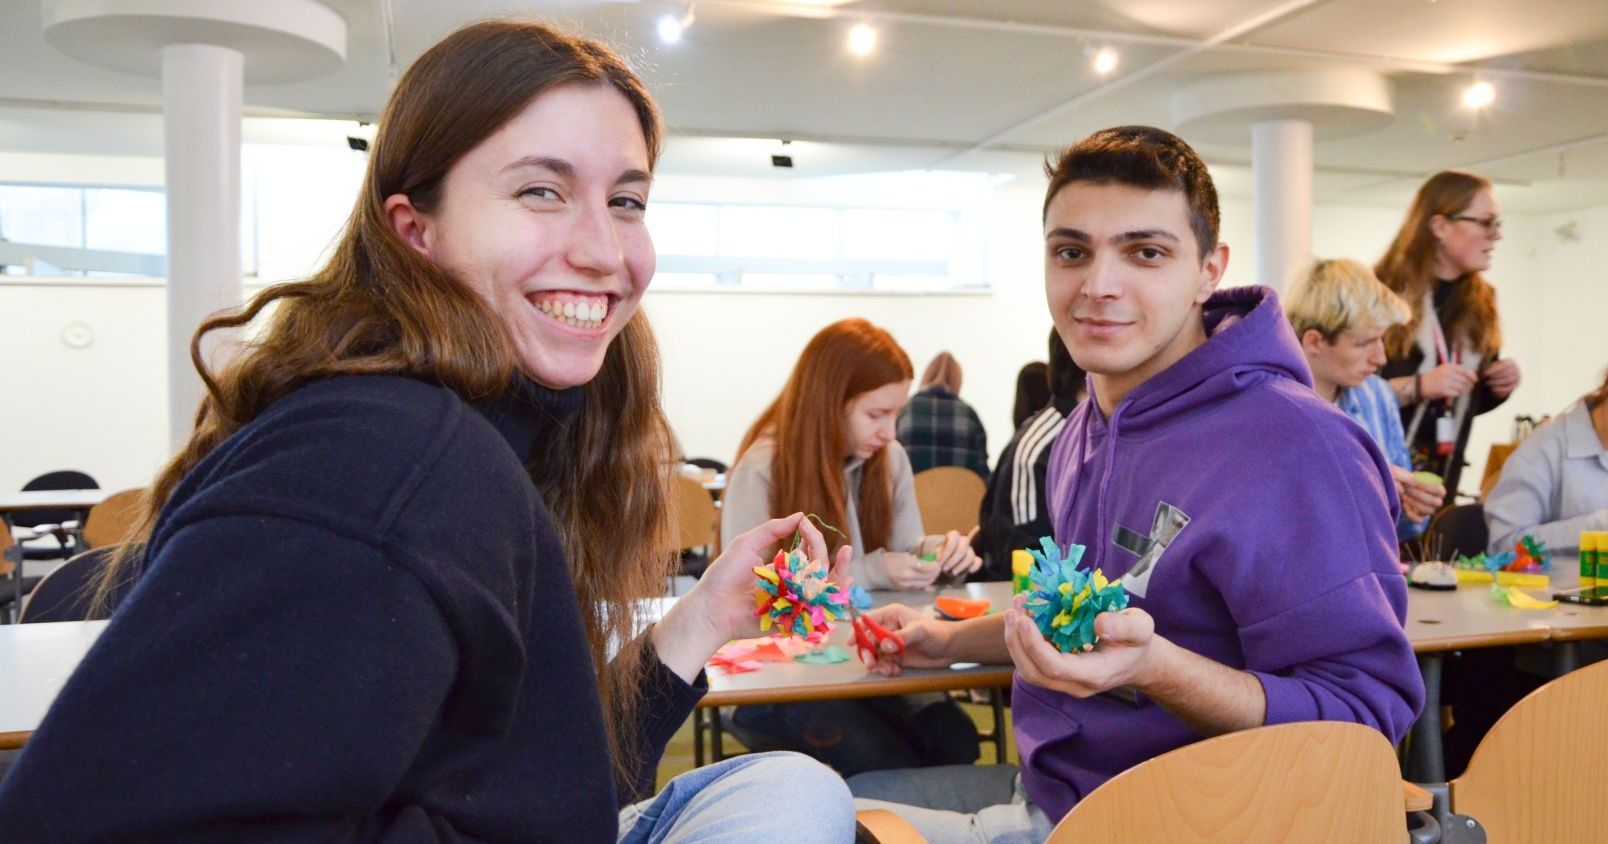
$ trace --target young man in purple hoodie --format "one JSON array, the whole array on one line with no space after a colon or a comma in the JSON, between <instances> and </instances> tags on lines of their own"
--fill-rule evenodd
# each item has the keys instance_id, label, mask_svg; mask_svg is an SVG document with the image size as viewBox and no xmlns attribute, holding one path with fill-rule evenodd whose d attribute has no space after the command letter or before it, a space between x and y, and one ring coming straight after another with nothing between
<instances>
[{"instance_id":1,"label":"young man in purple hoodie","mask_svg":"<svg viewBox=\"0 0 1608 844\"><path fill-rule=\"evenodd\" d=\"M957 662L1015 662L1013 719L1023 767L1013 789L981 809L968 779L987 769L886 772L850 785L857 793L921 804L921 808L887 805L906 816L931 842L1041 841L1071 807L1107 779L1145 760L1208 736L1269 724L1311 720L1349 720L1377 728L1394 743L1406 733L1423 701L1422 682L1402 627L1407 595L1398 567L1394 526L1398 506L1387 463L1367 433L1314 394L1306 362L1271 289L1247 287L1215 292L1228 260L1228 247L1218 242L1218 204L1206 166L1189 146L1172 134L1144 126L1100 131L1062 153L1052 167L1044 212L1046 297L1057 329L1077 364L1090 373L1091 398L1070 416L1052 450L1048 485L1055 541L1087 546L1082 563L1126 584L1131 608L1098 617L1094 652L1064 655L1048 644L1022 609L960 623L938 622L898 605L871 614L905 638L904 666L942 666ZM877 668L895 674L901 664L890 654Z\"/></svg>"}]
</instances>

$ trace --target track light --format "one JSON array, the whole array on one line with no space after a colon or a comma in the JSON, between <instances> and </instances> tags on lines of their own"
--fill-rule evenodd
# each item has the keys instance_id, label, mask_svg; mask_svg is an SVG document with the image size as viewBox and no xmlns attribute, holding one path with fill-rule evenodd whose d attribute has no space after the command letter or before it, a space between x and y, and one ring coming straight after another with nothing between
<instances>
[{"instance_id":1,"label":"track light","mask_svg":"<svg viewBox=\"0 0 1608 844\"><path fill-rule=\"evenodd\" d=\"M691 26L694 20L693 7L689 4L682 15L665 14L658 19L656 25L657 33L662 43L667 44L675 44L680 42L686 29Z\"/></svg>"},{"instance_id":2,"label":"track light","mask_svg":"<svg viewBox=\"0 0 1608 844\"><path fill-rule=\"evenodd\" d=\"M1097 75L1104 77L1108 76L1116 70L1120 58L1118 52L1110 47L1103 47L1097 51L1093 59L1093 68Z\"/></svg>"},{"instance_id":3,"label":"track light","mask_svg":"<svg viewBox=\"0 0 1608 844\"><path fill-rule=\"evenodd\" d=\"M848 46L851 52L858 56L864 57L869 55L876 49L878 38L877 30L867 24L861 23L851 28L848 35Z\"/></svg>"},{"instance_id":4,"label":"track light","mask_svg":"<svg viewBox=\"0 0 1608 844\"><path fill-rule=\"evenodd\" d=\"M1489 82L1481 80L1473 83L1464 91L1462 99L1464 105L1471 109L1483 109L1493 104L1496 97L1495 87Z\"/></svg>"}]
</instances>

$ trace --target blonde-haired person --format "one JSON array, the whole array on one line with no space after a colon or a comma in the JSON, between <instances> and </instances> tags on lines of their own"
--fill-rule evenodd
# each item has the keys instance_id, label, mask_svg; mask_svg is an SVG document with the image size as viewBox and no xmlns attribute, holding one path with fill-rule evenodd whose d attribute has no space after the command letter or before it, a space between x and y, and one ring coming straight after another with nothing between
<instances>
[{"instance_id":1,"label":"blonde-haired person","mask_svg":"<svg viewBox=\"0 0 1608 844\"><path fill-rule=\"evenodd\" d=\"M658 755L704 691L702 664L728 638L759 634L751 615L751 569L764 550L799 528L815 556L827 555L824 539L796 513L736 537L695 587L646 632L637 608L669 572L668 429L659 406L655 341L638 306L656 264L643 215L662 133L655 104L627 65L601 44L528 22L492 21L467 26L426 51L401 78L380 121L361 195L329 262L307 281L268 288L240 314L211 318L200 330L246 323L277 302L260 337L227 368L209 373L195 433L152 487L143 557L124 559L105 579L138 578L0 786L0 827L8 844L123 841L444 842L851 839L855 822L845 786L826 768L800 755L762 755L683 774L653 800L623 807L652 786ZM775 813L769 802L777 782L812 812L808 826Z\"/></svg>"},{"instance_id":2,"label":"blonde-haired person","mask_svg":"<svg viewBox=\"0 0 1608 844\"><path fill-rule=\"evenodd\" d=\"M1601 384L1526 438L1503 465L1498 482L1485 502L1484 511L1489 534L1489 550L1493 553L1511 549L1525 535L1532 535L1557 552L1578 550L1581 531L1608 531L1608 372Z\"/></svg>"},{"instance_id":3,"label":"blonde-haired person","mask_svg":"<svg viewBox=\"0 0 1608 844\"><path fill-rule=\"evenodd\" d=\"M1401 404L1406 438L1414 465L1444 476L1448 505L1457 490L1473 417L1500 406L1519 385L1521 376L1516 362L1500 358L1501 334L1494 287L1482 277L1503 234L1500 210L1490 181L1462 171L1442 171L1422 184L1395 238L1374 268L1376 276L1409 305L1409 319L1386 334L1387 363L1380 369Z\"/></svg>"},{"instance_id":4,"label":"blonde-haired person","mask_svg":"<svg viewBox=\"0 0 1608 844\"><path fill-rule=\"evenodd\" d=\"M1397 536L1406 540L1420 535L1446 495L1444 486L1414 476L1396 399L1388 384L1376 373L1386 360L1383 338L1388 330L1407 321L1410 312L1405 302L1380 282L1366 266L1350 259L1317 260L1299 277L1284 300L1284 308L1310 368L1315 390L1368 432L1390 464L1401 506Z\"/></svg>"}]
</instances>

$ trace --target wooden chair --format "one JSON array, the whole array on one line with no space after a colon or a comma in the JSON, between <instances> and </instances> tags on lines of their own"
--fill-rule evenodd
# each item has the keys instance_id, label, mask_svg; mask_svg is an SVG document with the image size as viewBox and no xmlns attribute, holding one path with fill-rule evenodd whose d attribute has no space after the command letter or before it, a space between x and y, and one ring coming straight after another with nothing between
<instances>
[{"instance_id":1,"label":"wooden chair","mask_svg":"<svg viewBox=\"0 0 1608 844\"><path fill-rule=\"evenodd\" d=\"M1114 777L1088 795L1059 823L1045 844L1157 841L1228 842L1273 841L1400 842L1407 836L1403 792L1394 750L1384 736L1369 727L1343 722L1305 722L1270 726L1214 737L1158 756Z\"/></svg>"},{"instance_id":2,"label":"wooden chair","mask_svg":"<svg viewBox=\"0 0 1608 844\"><path fill-rule=\"evenodd\" d=\"M1531 842L1599 842L1608 836L1602 786L1608 779L1608 677L1608 662L1600 662L1557 678L1521 700L1497 721L1477 747L1464 774L1449 784L1450 810L1479 822L1489 841L1516 844Z\"/></svg>"},{"instance_id":3,"label":"wooden chair","mask_svg":"<svg viewBox=\"0 0 1608 844\"><path fill-rule=\"evenodd\" d=\"M1482 499L1489 497L1491 491L1499 480L1501 468L1517 447L1517 443L1492 443L1484 468L1480 488L1480 495Z\"/></svg>"},{"instance_id":4,"label":"wooden chair","mask_svg":"<svg viewBox=\"0 0 1608 844\"><path fill-rule=\"evenodd\" d=\"M82 532L82 537L86 546L92 548L116 544L122 541L128 530L132 528L139 516L145 493L145 489L130 489L113 494L89 510Z\"/></svg>"},{"instance_id":5,"label":"wooden chair","mask_svg":"<svg viewBox=\"0 0 1608 844\"><path fill-rule=\"evenodd\" d=\"M886 810L864 810L856 812L857 826L856 844L925 844L926 840L910 825L897 815Z\"/></svg>"},{"instance_id":6,"label":"wooden chair","mask_svg":"<svg viewBox=\"0 0 1608 844\"><path fill-rule=\"evenodd\" d=\"M673 479L671 500L678 531L678 550L708 547L711 558L717 555L720 539L720 513L707 491L696 480L676 475Z\"/></svg>"},{"instance_id":7,"label":"wooden chair","mask_svg":"<svg viewBox=\"0 0 1608 844\"><path fill-rule=\"evenodd\" d=\"M929 469L916 474L914 478L915 493L922 520L924 533L928 535L942 534L952 530L966 533L978 524L981 503L986 491L986 483L974 472L966 468L948 466Z\"/></svg>"}]
</instances>

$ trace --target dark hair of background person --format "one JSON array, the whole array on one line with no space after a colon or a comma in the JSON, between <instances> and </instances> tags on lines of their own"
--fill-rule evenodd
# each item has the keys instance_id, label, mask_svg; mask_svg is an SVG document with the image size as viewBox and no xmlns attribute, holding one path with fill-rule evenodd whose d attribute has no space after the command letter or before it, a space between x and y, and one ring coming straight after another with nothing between
<instances>
[{"instance_id":1,"label":"dark hair of background person","mask_svg":"<svg viewBox=\"0 0 1608 844\"><path fill-rule=\"evenodd\" d=\"M1022 366L1017 375L1012 417L1013 430L1018 427L1028 418L1048 404L1052 394L1049 384L1048 365L1042 361L1032 361Z\"/></svg>"},{"instance_id":2,"label":"dark hair of background person","mask_svg":"<svg viewBox=\"0 0 1608 844\"><path fill-rule=\"evenodd\" d=\"M1075 363L1071 357L1069 351L1057 332L1052 327L1048 341L1048 382L1051 393L1055 399L1076 398L1086 390L1086 372Z\"/></svg>"}]
</instances>

